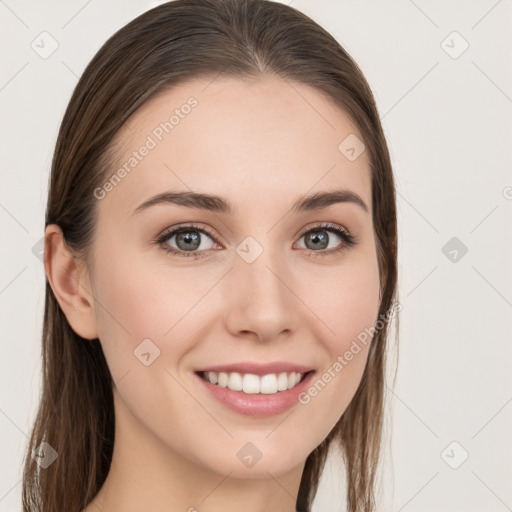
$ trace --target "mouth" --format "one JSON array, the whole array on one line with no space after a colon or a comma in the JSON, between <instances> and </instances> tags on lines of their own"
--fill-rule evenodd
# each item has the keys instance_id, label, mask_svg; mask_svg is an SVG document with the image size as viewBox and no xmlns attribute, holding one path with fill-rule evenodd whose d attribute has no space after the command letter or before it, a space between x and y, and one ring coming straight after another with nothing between
<instances>
[{"instance_id":1,"label":"mouth","mask_svg":"<svg viewBox=\"0 0 512 512\"><path fill-rule=\"evenodd\" d=\"M195 371L198 380L209 397L213 399L237 414L254 418L264 418L280 414L300 403L300 397L311 384L313 377L316 371L307 367L292 367L303 371L280 371L276 373L269 373L266 368L259 366L259 373L243 373L235 371L215 371L211 369ZM222 369L229 369L225 365ZM280 367L275 364L273 368ZM236 369L241 369L239 364ZM291 365L286 365L289 370Z\"/></svg>"},{"instance_id":2,"label":"mouth","mask_svg":"<svg viewBox=\"0 0 512 512\"><path fill-rule=\"evenodd\" d=\"M282 371L282 372L258 374L254 373L206 371L196 371L195 373L203 380L215 386L222 388L226 388L232 391L237 391L245 394L272 395L287 391L294 388L303 382L310 374L314 373L315 369L303 372L295 371Z\"/></svg>"}]
</instances>

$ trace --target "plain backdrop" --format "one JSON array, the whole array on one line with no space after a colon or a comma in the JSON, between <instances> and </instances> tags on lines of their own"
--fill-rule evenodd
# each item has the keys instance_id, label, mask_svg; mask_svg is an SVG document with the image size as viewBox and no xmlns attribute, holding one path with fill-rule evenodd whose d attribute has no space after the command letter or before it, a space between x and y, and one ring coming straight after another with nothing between
<instances>
[{"instance_id":1,"label":"plain backdrop","mask_svg":"<svg viewBox=\"0 0 512 512\"><path fill-rule=\"evenodd\" d=\"M383 511L426 512L506 511L512 509L512 346L512 259L512 115L512 4L511 0L451 1L402 0L384 1L292 1L290 5L306 13L332 33L360 65L375 94L391 152L397 183L400 241L400 355L396 387L389 394L389 417L382 483ZM1 168L0 207L1 238L0 289L1 340L0 397L1 460L0 465L0 512L21 510L21 461L36 409L40 388L44 269L36 251L43 235L48 176L58 126L78 77L105 40L128 21L158 3L139 0L121 1L78 0L66 1L0 1L0 56ZM339 461L331 456L321 482L313 512L344 511ZM42 36L57 48L49 56L33 49Z\"/></svg>"}]
</instances>

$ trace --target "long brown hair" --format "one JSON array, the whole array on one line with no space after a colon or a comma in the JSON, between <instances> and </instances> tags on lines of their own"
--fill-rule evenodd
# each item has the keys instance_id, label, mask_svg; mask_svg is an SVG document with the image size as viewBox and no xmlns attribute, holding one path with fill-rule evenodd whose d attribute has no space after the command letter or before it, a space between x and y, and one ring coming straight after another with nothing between
<instances>
[{"instance_id":1,"label":"long brown hair","mask_svg":"<svg viewBox=\"0 0 512 512\"><path fill-rule=\"evenodd\" d=\"M394 181L389 154L372 92L358 66L334 38L306 15L284 4L263 0L174 0L145 12L111 36L92 59L77 84L62 121L52 162L45 225L56 224L62 229L65 242L74 255L87 261L96 223L97 205L94 190L108 179L113 153L112 140L123 124L137 109L158 93L192 78L221 76L251 79L270 75L311 86L325 95L350 116L362 135L371 166L373 220L381 282L381 300L379 318L389 312L397 296L397 230ZM113 381L98 339L86 341L72 330L46 279L45 304L42 339L42 387L39 407L24 462L22 498L24 511L59 512L79 512L94 498L108 475L114 443ZM375 478L380 455L384 408L386 342L388 326L387 321L375 331L360 385L349 406L328 436L306 459L296 506L299 511L310 510L329 449L334 441L341 449L346 466L348 511L369 511L375 510ZM43 442L47 442L58 454L56 460L44 470L31 455Z\"/></svg>"}]
</instances>

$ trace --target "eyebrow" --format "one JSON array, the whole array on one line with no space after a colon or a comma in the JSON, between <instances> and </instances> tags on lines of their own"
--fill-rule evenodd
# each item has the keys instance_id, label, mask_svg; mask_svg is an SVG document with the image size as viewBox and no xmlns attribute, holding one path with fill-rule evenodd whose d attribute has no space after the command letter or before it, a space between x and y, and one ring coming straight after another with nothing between
<instances>
[{"instance_id":1,"label":"eyebrow","mask_svg":"<svg viewBox=\"0 0 512 512\"><path fill-rule=\"evenodd\" d=\"M162 204L172 204L192 208L233 215L237 212L237 208L231 204L228 200L219 196L193 192L189 191L168 191L149 198L135 209L132 215L142 212L152 206ZM363 209L366 213L370 213L368 207L358 194L349 190L340 189L332 191L320 192L310 195L304 195L299 197L292 206L291 212L296 213L322 209L338 203L352 203L357 205Z\"/></svg>"}]
</instances>

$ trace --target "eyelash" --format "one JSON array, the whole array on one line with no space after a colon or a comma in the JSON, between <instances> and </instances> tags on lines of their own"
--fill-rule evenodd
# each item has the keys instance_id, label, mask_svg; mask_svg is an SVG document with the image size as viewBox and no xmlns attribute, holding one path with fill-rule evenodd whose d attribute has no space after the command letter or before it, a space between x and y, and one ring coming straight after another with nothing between
<instances>
[{"instance_id":1,"label":"eyelash","mask_svg":"<svg viewBox=\"0 0 512 512\"><path fill-rule=\"evenodd\" d=\"M195 231L208 235L214 242L218 243L214 235L207 229L199 225L193 223L164 231L155 241L166 253L170 253L179 257L190 257L194 258L205 257L202 253L203 251L185 251L177 250L165 244L172 236L182 232ZM327 223L323 223L309 229L302 234L300 238L311 232L319 231L323 230L335 232L343 241L338 248L329 250L315 251L309 250L310 254L321 256L334 255L357 245L357 238L345 229L335 224Z\"/></svg>"}]
</instances>

